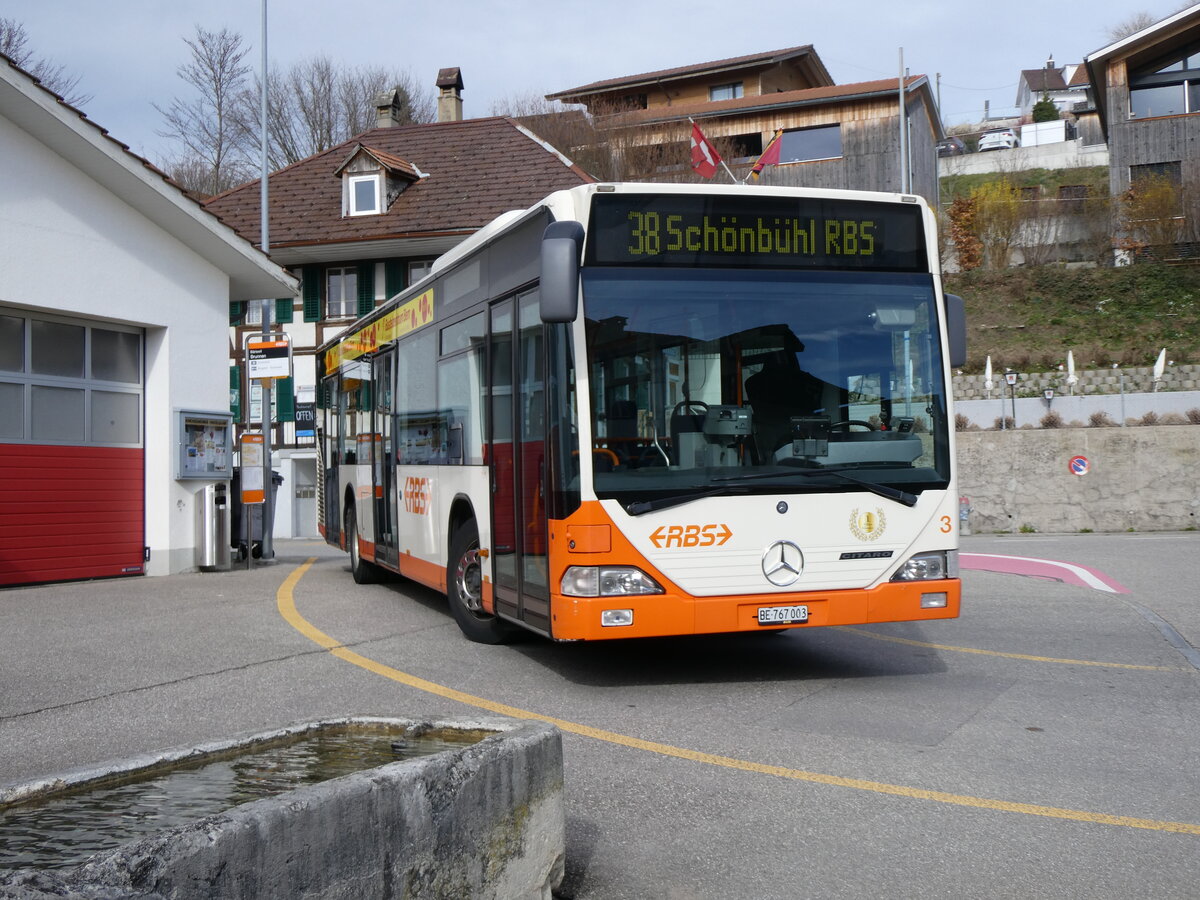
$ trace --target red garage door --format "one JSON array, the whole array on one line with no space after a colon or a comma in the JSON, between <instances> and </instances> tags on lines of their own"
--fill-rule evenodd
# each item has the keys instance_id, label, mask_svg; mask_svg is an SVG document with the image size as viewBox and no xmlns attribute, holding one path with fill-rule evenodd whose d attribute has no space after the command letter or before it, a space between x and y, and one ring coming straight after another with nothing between
<instances>
[{"instance_id":1,"label":"red garage door","mask_svg":"<svg viewBox=\"0 0 1200 900\"><path fill-rule=\"evenodd\" d=\"M144 564L143 338L139 330L0 308L0 586L142 573Z\"/></svg>"}]
</instances>

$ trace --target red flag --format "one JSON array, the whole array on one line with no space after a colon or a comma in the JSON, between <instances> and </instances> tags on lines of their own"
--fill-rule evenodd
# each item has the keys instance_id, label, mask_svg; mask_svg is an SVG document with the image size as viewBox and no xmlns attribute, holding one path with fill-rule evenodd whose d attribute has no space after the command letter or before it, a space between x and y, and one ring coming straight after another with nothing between
<instances>
[{"instance_id":1,"label":"red flag","mask_svg":"<svg viewBox=\"0 0 1200 900\"><path fill-rule=\"evenodd\" d=\"M693 169L704 178L711 178L716 172L718 167L721 162L721 158L713 146L707 139L694 121L691 136L691 164Z\"/></svg>"},{"instance_id":2,"label":"red flag","mask_svg":"<svg viewBox=\"0 0 1200 900\"><path fill-rule=\"evenodd\" d=\"M750 173L751 178L758 179L762 171L767 165L778 165L780 160L782 129L776 131L774 136L753 167Z\"/></svg>"}]
</instances>

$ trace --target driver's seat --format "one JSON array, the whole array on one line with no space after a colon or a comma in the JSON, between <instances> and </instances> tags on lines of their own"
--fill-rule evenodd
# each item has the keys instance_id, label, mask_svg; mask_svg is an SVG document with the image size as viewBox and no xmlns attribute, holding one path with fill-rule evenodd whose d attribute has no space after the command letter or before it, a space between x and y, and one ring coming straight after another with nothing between
<instances>
[{"instance_id":1,"label":"driver's seat","mask_svg":"<svg viewBox=\"0 0 1200 900\"><path fill-rule=\"evenodd\" d=\"M822 405L822 390L823 382L801 369L792 353L772 353L760 371L745 380L746 397L753 409L757 451L761 461L773 458L774 452L792 440L791 416L809 415Z\"/></svg>"}]
</instances>

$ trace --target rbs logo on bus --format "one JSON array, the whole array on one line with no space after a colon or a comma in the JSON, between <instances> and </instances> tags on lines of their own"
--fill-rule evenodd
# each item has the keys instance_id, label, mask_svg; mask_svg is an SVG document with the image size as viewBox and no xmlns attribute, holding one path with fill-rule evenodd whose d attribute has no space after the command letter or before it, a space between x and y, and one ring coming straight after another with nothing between
<instances>
[{"instance_id":1,"label":"rbs logo on bus","mask_svg":"<svg viewBox=\"0 0 1200 900\"><path fill-rule=\"evenodd\" d=\"M404 507L406 512L417 515L426 515L429 511L430 489L430 478L420 478L408 477L405 481L403 492Z\"/></svg>"},{"instance_id":2,"label":"rbs logo on bus","mask_svg":"<svg viewBox=\"0 0 1200 900\"><path fill-rule=\"evenodd\" d=\"M729 526L721 524L661 526L648 536L656 548L667 549L672 547L689 548L720 546L729 540L733 533Z\"/></svg>"}]
</instances>

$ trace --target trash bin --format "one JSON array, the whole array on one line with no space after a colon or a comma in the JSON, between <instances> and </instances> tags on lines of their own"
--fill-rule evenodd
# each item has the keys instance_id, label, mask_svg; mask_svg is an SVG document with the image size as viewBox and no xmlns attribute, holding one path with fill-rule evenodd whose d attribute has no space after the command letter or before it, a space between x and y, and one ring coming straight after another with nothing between
<instances>
[{"instance_id":1,"label":"trash bin","mask_svg":"<svg viewBox=\"0 0 1200 900\"><path fill-rule=\"evenodd\" d=\"M203 571L214 571L230 569L230 513L228 501L229 485L223 481L205 485L198 494L198 522L196 548L198 568Z\"/></svg>"}]
</instances>

